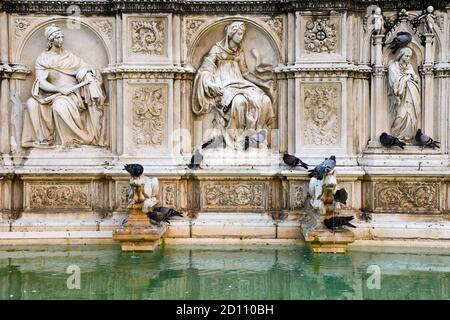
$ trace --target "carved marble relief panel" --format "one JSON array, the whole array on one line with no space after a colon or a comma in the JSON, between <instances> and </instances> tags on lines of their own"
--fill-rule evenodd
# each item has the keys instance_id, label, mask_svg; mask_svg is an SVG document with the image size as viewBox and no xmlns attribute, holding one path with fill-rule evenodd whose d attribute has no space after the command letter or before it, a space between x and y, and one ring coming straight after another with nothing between
<instances>
[{"instance_id":1,"label":"carved marble relief panel","mask_svg":"<svg viewBox=\"0 0 450 320\"><path fill-rule=\"evenodd\" d=\"M168 16L129 16L127 20L128 21L126 29L127 45L125 49L127 54L126 56L129 61L165 60L169 57L170 40L170 28Z\"/></svg>"},{"instance_id":2,"label":"carved marble relief panel","mask_svg":"<svg viewBox=\"0 0 450 320\"><path fill-rule=\"evenodd\" d=\"M201 209L243 210L247 209L258 210L262 210L266 208L267 190L267 185L263 182L234 182L221 181L217 182L203 182L201 188Z\"/></svg>"},{"instance_id":3,"label":"carved marble relief panel","mask_svg":"<svg viewBox=\"0 0 450 320\"><path fill-rule=\"evenodd\" d=\"M306 53L336 53L337 39L337 32L335 23L331 22L330 18L326 17L311 17L305 24L306 29L304 35L304 39L305 49Z\"/></svg>"},{"instance_id":4,"label":"carved marble relief panel","mask_svg":"<svg viewBox=\"0 0 450 320\"><path fill-rule=\"evenodd\" d=\"M303 119L303 133L304 145L313 146L334 146L339 144L341 132L340 123L340 119L341 83L320 83L314 84L310 83L302 85Z\"/></svg>"},{"instance_id":5,"label":"carved marble relief panel","mask_svg":"<svg viewBox=\"0 0 450 320\"><path fill-rule=\"evenodd\" d=\"M307 193L307 185L304 183L291 183L290 190L290 206L291 210L299 210L303 209L304 206L306 201Z\"/></svg>"},{"instance_id":6,"label":"carved marble relief panel","mask_svg":"<svg viewBox=\"0 0 450 320\"><path fill-rule=\"evenodd\" d=\"M320 13L311 15L297 13L297 18L300 22L300 27L297 32L298 46L298 50L297 61L306 61L310 60L315 61L340 61L344 62L346 58L345 55L345 43L346 39L342 36L345 23L345 14L333 13L332 14Z\"/></svg>"},{"instance_id":7,"label":"carved marble relief panel","mask_svg":"<svg viewBox=\"0 0 450 320\"><path fill-rule=\"evenodd\" d=\"M373 197L374 195L374 211L383 212L400 212L409 213L413 212L424 213L435 213L439 211L440 207L440 185L436 182L424 182L412 181L410 182L383 182L375 183Z\"/></svg>"},{"instance_id":8,"label":"carved marble relief panel","mask_svg":"<svg viewBox=\"0 0 450 320\"><path fill-rule=\"evenodd\" d=\"M146 147L151 146L163 146L165 135L165 124L167 105L167 84L148 84L144 86L133 86L131 89L132 119L132 138L136 146L142 146Z\"/></svg>"},{"instance_id":9,"label":"carved marble relief panel","mask_svg":"<svg viewBox=\"0 0 450 320\"><path fill-rule=\"evenodd\" d=\"M175 183L164 183L162 187L162 198L161 200L162 206L171 207L173 208L177 206L177 184Z\"/></svg>"},{"instance_id":10,"label":"carved marble relief panel","mask_svg":"<svg viewBox=\"0 0 450 320\"><path fill-rule=\"evenodd\" d=\"M116 184L116 189L115 193L116 197L116 205L117 209L122 210L126 210L128 205L128 195L127 197L129 186L129 181L127 180L125 181L117 181Z\"/></svg>"},{"instance_id":11,"label":"carved marble relief panel","mask_svg":"<svg viewBox=\"0 0 450 320\"><path fill-rule=\"evenodd\" d=\"M25 204L26 209L87 209L91 209L92 203L92 192L90 183L75 183L53 182L31 182L26 183Z\"/></svg>"}]
</instances>

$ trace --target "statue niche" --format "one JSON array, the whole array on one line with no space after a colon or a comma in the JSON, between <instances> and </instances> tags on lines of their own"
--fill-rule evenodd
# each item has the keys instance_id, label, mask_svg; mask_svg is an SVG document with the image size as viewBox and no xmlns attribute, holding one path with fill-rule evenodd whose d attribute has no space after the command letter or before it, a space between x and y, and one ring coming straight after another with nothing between
<instances>
[{"instance_id":1,"label":"statue niche","mask_svg":"<svg viewBox=\"0 0 450 320\"><path fill-rule=\"evenodd\" d=\"M268 138L267 130L272 128L274 123L273 94L269 81L265 80L249 71L245 57L245 53L242 44L246 31L245 22L235 21L225 27L225 37L220 41L215 43L204 57L194 80L192 108L194 113L199 116L212 115L211 132L209 138L213 137L222 136L227 147L237 150L243 150L247 138L254 136ZM252 50L252 54L259 60L258 50ZM256 69L261 71L261 64ZM267 68L263 68L266 73Z\"/></svg>"},{"instance_id":2,"label":"statue niche","mask_svg":"<svg viewBox=\"0 0 450 320\"><path fill-rule=\"evenodd\" d=\"M388 63L388 74L390 97L390 105L394 120L391 127L392 134L401 140L410 141L414 140L415 135L418 128L421 111L421 96L420 91L419 78L411 63L413 52L408 46L400 49L395 58Z\"/></svg>"},{"instance_id":3,"label":"statue niche","mask_svg":"<svg viewBox=\"0 0 450 320\"><path fill-rule=\"evenodd\" d=\"M88 64L79 57L63 48L64 35L61 29L55 25L50 25L44 30L47 41L47 49L39 55L35 63L36 78L32 87L32 96L27 100L22 135L22 146L26 148L32 147L39 148L53 148L59 145L66 147L78 145L90 145L103 146L102 123L106 97L103 87L102 75L96 67Z\"/></svg>"}]
</instances>

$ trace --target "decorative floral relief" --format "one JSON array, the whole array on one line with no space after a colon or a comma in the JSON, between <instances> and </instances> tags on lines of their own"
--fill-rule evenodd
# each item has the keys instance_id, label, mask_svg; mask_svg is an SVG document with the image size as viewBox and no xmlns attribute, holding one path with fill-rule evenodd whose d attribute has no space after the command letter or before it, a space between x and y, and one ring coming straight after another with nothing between
<instances>
[{"instance_id":1,"label":"decorative floral relief","mask_svg":"<svg viewBox=\"0 0 450 320\"><path fill-rule=\"evenodd\" d=\"M98 30L104 34L111 40L113 35L113 26L111 22L106 20L101 20L99 21L94 21L94 25L98 28Z\"/></svg>"},{"instance_id":2,"label":"decorative floral relief","mask_svg":"<svg viewBox=\"0 0 450 320\"><path fill-rule=\"evenodd\" d=\"M128 202L128 195L129 185L128 181L126 182L118 182L117 185L117 195L119 202L119 204L118 202L120 208L127 208Z\"/></svg>"},{"instance_id":3,"label":"decorative floral relief","mask_svg":"<svg viewBox=\"0 0 450 320\"><path fill-rule=\"evenodd\" d=\"M217 183L207 183L202 187L203 207L206 208L211 208L218 209L216 208L229 209L246 208L261 209L265 208L264 197L264 184L262 183L235 184Z\"/></svg>"},{"instance_id":4,"label":"decorative floral relief","mask_svg":"<svg viewBox=\"0 0 450 320\"><path fill-rule=\"evenodd\" d=\"M201 26L205 24L205 20L197 19L187 19L185 25L186 43L188 46L192 44L191 43L193 39L195 34L200 30Z\"/></svg>"},{"instance_id":5,"label":"decorative floral relief","mask_svg":"<svg viewBox=\"0 0 450 320\"><path fill-rule=\"evenodd\" d=\"M177 187L176 189L176 184L167 184L169 185L165 185L163 189L163 205L169 207L175 207L176 203L176 193Z\"/></svg>"},{"instance_id":6,"label":"decorative floral relief","mask_svg":"<svg viewBox=\"0 0 450 320\"><path fill-rule=\"evenodd\" d=\"M262 18L263 21L276 33L280 40L284 39L283 38L283 21L281 17L271 17L269 18Z\"/></svg>"},{"instance_id":7,"label":"decorative floral relief","mask_svg":"<svg viewBox=\"0 0 450 320\"><path fill-rule=\"evenodd\" d=\"M327 85L319 84L304 85L304 134L305 144L310 145L334 145L338 143L339 131L338 111L339 101L339 84L329 84Z\"/></svg>"},{"instance_id":8,"label":"decorative floral relief","mask_svg":"<svg viewBox=\"0 0 450 320\"><path fill-rule=\"evenodd\" d=\"M293 185L291 191L291 208L294 210L298 210L303 208L305 203L305 195L304 186L300 185Z\"/></svg>"},{"instance_id":9,"label":"decorative floral relief","mask_svg":"<svg viewBox=\"0 0 450 320\"><path fill-rule=\"evenodd\" d=\"M310 20L306 23L305 40L305 49L307 53L320 53L324 52L331 53L336 53L337 38L335 25L331 23L330 19L326 18L319 18L315 20Z\"/></svg>"},{"instance_id":10,"label":"decorative floral relief","mask_svg":"<svg viewBox=\"0 0 450 320\"><path fill-rule=\"evenodd\" d=\"M133 117L133 141L138 145L162 145L164 138L164 128L165 110L167 99L166 85L147 85L149 86L134 88L132 95Z\"/></svg>"},{"instance_id":11,"label":"decorative floral relief","mask_svg":"<svg viewBox=\"0 0 450 320\"><path fill-rule=\"evenodd\" d=\"M14 21L15 27L15 33L16 37L21 37L26 30L30 25L30 21L26 19L17 19Z\"/></svg>"},{"instance_id":12,"label":"decorative floral relief","mask_svg":"<svg viewBox=\"0 0 450 320\"><path fill-rule=\"evenodd\" d=\"M90 208L91 200L89 184L64 184L60 183L44 184L38 183L40 184L32 184L29 186L30 202L30 208L34 209L47 208Z\"/></svg>"},{"instance_id":13,"label":"decorative floral relief","mask_svg":"<svg viewBox=\"0 0 450 320\"><path fill-rule=\"evenodd\" d=\"M132 52L137 54L150 55L165 55L165 25L164 20L160 19L154 19L150 20L146 20L132 21L131 25L132 33L132 43L131 48Z\"/></svg>"},{"instance_id":14,"label":"decorative floral relief","mask_svg":"<svg viewBox=\"0 0 450 320\"><path fill-rule=\"evenodd\" d=\"M407 210L420 211L439 210L439 185L436 183L404 182L402 183L380 183L375 185L375 210L394 210L403 211Z\"/></svg>"}]
</instances>

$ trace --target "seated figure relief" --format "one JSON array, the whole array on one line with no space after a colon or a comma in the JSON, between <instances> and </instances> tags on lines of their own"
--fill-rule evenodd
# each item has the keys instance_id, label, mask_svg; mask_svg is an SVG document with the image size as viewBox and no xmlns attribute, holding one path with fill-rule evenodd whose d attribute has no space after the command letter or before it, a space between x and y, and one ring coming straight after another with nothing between
<instances>
[{"instance_id":1,"label":"seated figure relief","mask_svg":"<svg viewBox=\"0 0 450 320\"><path fill-rule=\"evenodd\" d=\"M47 49L39 55L35 63L36 78L32 87L32 96L27 100L22 135L22 147L51 148L60 145L64 147L69 147L77 145L95 145L100 146L104 143L102 135L102 121L106 97L102 84L102 75L97 68L88 64L79 57L63 48L64 35L61 29L55 25L50 25L44 30L47 41Z\"/></svg>"},{"instance_id":2,"label":"seated figure relief","mask_svg":"<svg viewBox=\"0 0 450 320\"><path fill-rule=\"evenodd\" d=\"M225 28L225 38L213 45L203 60L194 80L193 99L193 112L197 115L203 115L214 112L213 122L211 126L213 136L223 136L227 146L237 150L242 150L245 142L245 138L267 129L272 128L274 120L273 99L270 87L267 82L250 72L245 61L245 53L241 45L246 31L246 25L240 21L234 21Z\"/></svg>"}]
</instances>

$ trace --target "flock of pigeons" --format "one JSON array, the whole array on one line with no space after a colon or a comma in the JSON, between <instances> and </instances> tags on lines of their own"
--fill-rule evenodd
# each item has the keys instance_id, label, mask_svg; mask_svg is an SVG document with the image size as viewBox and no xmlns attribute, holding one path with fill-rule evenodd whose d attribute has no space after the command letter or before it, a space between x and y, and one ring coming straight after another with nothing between
<instances>
[{"instance_id":1,"label":"flock of pigeons","mask_svg":"<svg viewBox=\"0 0 450 320\"><path fill-rule=\"evenodd\" d=\"M418 145L423 147L440 148L439 146L440 142L433 139L427 135L423 133L422 133L421 129L418 129L415 136L415 140ZM398 138L394 136L390 135L385 132L383 132L380 136L380 141L383 146L388 147L392 147L397 146L403 149L406 144Z\"/></svg>"}]
</instances>

